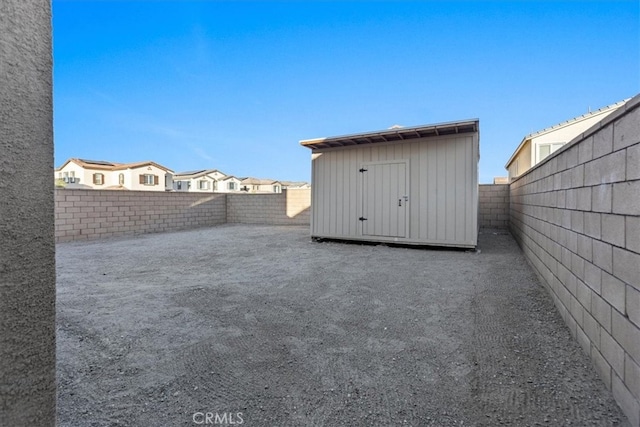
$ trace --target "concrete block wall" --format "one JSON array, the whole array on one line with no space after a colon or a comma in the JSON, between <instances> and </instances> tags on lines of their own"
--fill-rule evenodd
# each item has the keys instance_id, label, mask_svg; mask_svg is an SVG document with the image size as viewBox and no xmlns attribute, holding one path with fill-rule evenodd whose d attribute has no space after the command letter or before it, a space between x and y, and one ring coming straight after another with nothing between
<instances>
[{"instance_id":1,"label":"concrete block wall","mask_svg":"<svg viewBox=\"0 0 640 427\"><path fill-rule=\"evenodd\" d=\"M57 242L82 240L143 233L159 232L218 225L226 223L226 198L224 194L206 194L188 193L102 190L84 190L56 189L55 194L55 236Z\"/></svg>"},{"instance_id":2,"label":"concrete block wall","mask_svg":"<svg viewBox=\"0 0 640 427\"><path fill-rule=\"evenodd\" d=\"M489 184L487 185L479 185L479 228L509 228L509 185L499 184Z\"/></svg>"},{"instance_id":3,"label":"concrete block wall","mask_svg":"<svg viewBox=\"0 0 640 427\"><path fill-rule=\"evenodd\" d=\"M306 189L285 190L281 193L267 194L227 194L227 223L256 224L291 225L310 225L310 215L311 191Z\"/></svg>"},{"instance_id":4,"label":"concrete block wall","mask_svg":"<svg viewBox=\"0 0 640 427\"><path fill-rule=\"evenodd\" d=\"M510 189L510 229L529 261L548 288L560 313L574 336L591 359L602 380L610 390L633 426L640 426L640 94L628 102L625 107L605 119L512 183Z\"/></svg>"}]
</instances>

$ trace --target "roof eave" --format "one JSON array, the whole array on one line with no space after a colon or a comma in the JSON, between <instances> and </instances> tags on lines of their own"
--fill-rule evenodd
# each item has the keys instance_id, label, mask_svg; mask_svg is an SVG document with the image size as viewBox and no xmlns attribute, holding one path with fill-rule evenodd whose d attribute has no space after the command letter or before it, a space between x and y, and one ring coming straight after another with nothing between
<instances>
[{"instance_id":1,"label":"roof eave","mask_svg":"<svg viewBox=\"0 0 640 427\"><path fill-rule=\"evenodd\" d=\"M479 131L479 119L467 119L467 120L409 127L389 129L381 131L361 133L331 137L302 140L299 143L303 146L313 150L318 149L332 148L390 142L399 142L423 138L466 133L474 133Z\"/></svg>"}]
</instances>

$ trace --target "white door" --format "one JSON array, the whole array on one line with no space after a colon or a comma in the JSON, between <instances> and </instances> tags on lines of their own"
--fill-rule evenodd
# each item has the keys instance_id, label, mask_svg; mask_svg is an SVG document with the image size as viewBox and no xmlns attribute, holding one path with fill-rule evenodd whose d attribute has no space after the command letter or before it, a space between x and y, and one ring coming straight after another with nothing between
<instances>
[{"instance_id":1,"label":"white door","mask_svg":"<svg viewBox=\"0 0 640 427\"><path fill-rule=\"evenodd\" d=\"M405 161L392 161L388 162L365 163L360 170L363 175L362 184L362 216L359 218L362 224L362 234L371 236L402 237L407 237L408 211L407 165Z\"/></svg>"}]
</instances>

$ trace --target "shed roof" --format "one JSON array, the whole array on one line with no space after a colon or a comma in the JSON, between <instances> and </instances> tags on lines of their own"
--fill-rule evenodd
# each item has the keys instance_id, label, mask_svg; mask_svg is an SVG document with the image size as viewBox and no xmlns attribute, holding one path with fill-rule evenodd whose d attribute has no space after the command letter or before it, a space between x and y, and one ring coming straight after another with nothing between
<instances>
[{"instance_id":1,"label":"shed roof","mask_svg":"<svg viewBox=\"0 0 640 427\"><path fill-rule=\"evenodd\" d=\"M455 134L472 133L478 132L479 126L479 119L468 119L468 120L410 127L401 127L395 126L389 129L378 131L332 137L303 140L300 141L300 144L311 149L317 149L361 145L391 142L402 142L415 139Z\"/></svg>"}]
</instances>

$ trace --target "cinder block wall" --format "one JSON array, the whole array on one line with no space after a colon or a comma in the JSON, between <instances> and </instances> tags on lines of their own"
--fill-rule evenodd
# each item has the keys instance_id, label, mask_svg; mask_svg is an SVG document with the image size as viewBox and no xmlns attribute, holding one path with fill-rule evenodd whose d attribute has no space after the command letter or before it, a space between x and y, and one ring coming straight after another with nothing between
<instances>
[{"instance_id":1,"label":"cinder block wall","mask_svg":"<svg viewBox=\"0 0 640 427\"><path fill-rule=\"evenodd\" d=\"M479 185L479 228L509 228L509 185L505 184L488 184L486 185Z\"/></svg>"},{"instance_id":2,"label":"cinder block wall","mask_svg":"<svg viewBox=\"0 0 640 427\"><path fill-rule=\"evenodd\" d=\"M49 0L0 0L0 170L2 174L0 185L0 370L0 426L55 426L56 401L55 372L55 262L53 189L51 183L53 168L52 62L51 51L51 6Z\"/></svg>"},{"instance_id":3,"label":"cinder block wall","mask_svg":"<svg viewBox=\"0 0 640 427\"><path fill-rule=\"evenodd\" d=\"M226 223L226 198L224 194L201 194L193 193L98 190L84 190L56 189L55 194L55 210L56 216L55 235L58 242L109 237L123 235L168 231L217 225Z\"/></svg>"},{"instance_id":4,"label":"cinder block wall","mask_svg":"<svg viewBox=\"0 0 640 427\"><path fill-rule=\"evenodd\" d=\"M640 94L628 102L624 111L618 111L511 184L511 230L526 256L548 288L560 313L574 336L592 360L600 376L634 426L640 424Z\"/></svg>"},{"instance_id":5,"label":"cinder block wall","mask_svg":"<svg viewBox=\"0 0 640 427\"><path fill-rule=\"evenodd\" d=\"M256 224L291 225L310 225L310 219L309 207L311 200L311 193L309 189L284 190L280 194L227 194L227 223Z\"/></svg>"}]
</instances>

